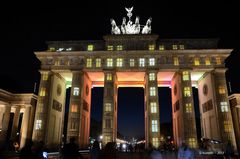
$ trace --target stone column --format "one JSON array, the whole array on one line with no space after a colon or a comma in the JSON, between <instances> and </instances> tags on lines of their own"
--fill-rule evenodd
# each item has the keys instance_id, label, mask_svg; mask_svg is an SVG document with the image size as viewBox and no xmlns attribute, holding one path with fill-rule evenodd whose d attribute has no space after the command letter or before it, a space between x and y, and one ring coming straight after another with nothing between
<instances>
[{"instance_id":1,"label":"stone column","mask_svg":"<svg viewBox=\"0 0 240 159\"><path fill-rule=\"evenodd\" d=\"M39 87L38 99L36 108L34 124L33 129L33 133L32 137L33 141L45 141L45 137L47 124L47 118L49 111L49 99L51 94L50 90L52 73L49 71L41 71L41 79Z\"/></svg>"},{"instance_id":2,"label":"stone column","mask_svg":"<svg viewBox=\"0 0 240 159\"><path fill-rule=\"evenodd\" d=\"M65 101L66 89L66 82L65 80L60 74L52 72L42 72L41 84L40 85L39 91L39 95L37 107L35 118L33 136L33 140L36 141L43 141L47 148L59 148L61 144L62 136L63 125L62 125L64 118Z\"/></svg>"},{"instance_id":3,"label":"stone column","mask_svg":"<svg viewBox=\"0 0 240 159\"><path fill-rule=\"evenodd\" d=\"M115 71L110 70L104 72L104 90L103 109L102 128L103 141L103 145L105 145L109 142L115 142L117 137L117 96L118 92L117 85L117 76Z\"/></svg>"},{"instance_id":4,"label":"stone column","mask_svg":"<svg viewBox=\"0 0 240 159\"><path fill-rule=\"evenodd\" d=\"M232 105L230 106L231 108L232 117L234 129L236 142L237 146L238 154L240 154L240 140L239 142L240 138L240 121L239 123L240 118L238 114L240 114L240 108L236 107L236 105Z\"/></svg>"},{"instance_id":5,"label":"stone column","mask_svg":"<svg viewBox=\"0 0 240 159\"><path fill-rule=\"evenodd\" d=\"M30 106L25 106L24 112L23 115L21 130L20 135L20 148L24 147L27 140L28 139L30 138L27 138L27 133L29 130L29 125L30 119L29 121L30 117Z\"/></svg>"},{"instance_id":6,"label":"stone column","mask_svg":"<svg viewBox=\"0 0 240 159\"><path fill-rule=\"evenodd\" d=\"M157 75L158 71L154 70L149 70L151 71L147 71L145 75L145 90L144 88L145 96L145 138L146 142L145 146L147 147L151 145L157 148L160 146L160 118L159 113L160 115L159 109L158 90L158 86Z\"/></svg>"},{"instance_id":7,"label":"stone column","mask_svg":"<svg viewBox=\"0 0 240 159\"><path fill-rule=\"evenodd\" d=\"M2 126L0 134L0 147L3 146L7 138L7 134L9 122L10 117L11 107L10 105L5 105L4 108L5 109L4 112L2 120Z\"/></svg>"},{"instance_id":8,"label":"stone column","mask_svg":"<svg viewBox=\"0 0 240 159\"><path fill-rule=\"evenodd\" d=\"M237 151L235 135L233 127L232 116L229 102L228 97L226 81L225 73L226 69L216 69L212 72L212 76L213 82L212 80L214 94L218 116L218 120L221 136L222 140L226 145L228 141L231 141L231 143L234 147L235 151ZM225 91L225 93L224 94L221 90L223 87Z\"/></svg>"},{"instance_id":9,"label":"stone column","mask_svg":"<svg viewBox=\"0 0 240 159\"><path fill-rule=\"evenodd\" d=\"M70 100L69 113L68 120L67 141L69 142L70 138L73 137L76 139L81 148L83 148L87 147L89 142L90 126L90 120L91 100L91 81L86 73L82 71L75 71L73 72L72 73L73 77L72 78L72 83Z\"/></svg>"},{"instance_id":10,"label":"stone column","mask_svg":"<svg viewBox=\"0 0 240 159\"><path fill-rule=\"evenodd\" d=\"M17 130L18 128L19 123L20 111L20 106L16 106L15 109L13 121L12 130L11 135L11 139L15 139L17 135L17 133L21 133L16 131L19 131Z\"/></svg>"},{"instance_id":11,"label":"stone column","mask_svg":"<svg viewBox=\"0 0 240 159\"><path fill-rule=\"evenodd\" d=\"M232 116L229 104L228 98L226 81L225 76L225 69L215 69L214 71L205 73L203 77L199 80L198 85L199 103L201 116L202 134L203 137L206 138L221 140L224 144L227 144L228 140L230 140L236 151L236 143L232 120Z\"/></svg>"},{"instance_id":12,"label":"stone column","mask_svg":"<svg viewBox=\"0 0 240 159\"><path fill-rule=\"evenodd\" d=\"M172 104L173 124L174 140L178 147L184 142L193 148L197 148L198 147L197 138L196 126L195 117L194 105L192 89L191 78L191 72L188 70L181 70L177 72L176 72L172 79L171 83L172 91Z\"/></svg>"}]
</instances>

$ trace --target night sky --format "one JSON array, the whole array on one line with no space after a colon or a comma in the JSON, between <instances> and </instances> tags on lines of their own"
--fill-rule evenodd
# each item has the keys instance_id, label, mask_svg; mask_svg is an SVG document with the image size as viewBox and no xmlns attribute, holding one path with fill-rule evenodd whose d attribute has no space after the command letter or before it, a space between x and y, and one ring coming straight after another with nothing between
<instances>
[{"instance_id":1,"label":"night sky","mask_svg":"<svg viewBox=\"0 0 240 159\"><path fill-rule=\"evenodd\" d=\"M120 24L123 16L126 16L125 6L129 7L134 6L133 17L140 16L140 23L144 24L149 17L153 17L152 28L152 32L159 35L160 38L220 38L219 48L233 48L234 50L227 62L227 66L229 69L226 74L228 82L231 82L232 92L240 92L240 65L238 61L240 61L239 22L240 16L237 2L224 2L194 1L190 2L168 0L166 1L146 0L141 2L137 1L124 0L118 1L94 1L90 0L85 3L83 1L73 2L70 1L63 3L58 2L53 4L35 2L29 6L25 4L9 4L3 7L8 10L1 13L0 46L0 88L13 92L33 92L34 88L34 83L39 83L40 75L38 71L40 64L33 52L46 50L47 47L44 41L55 40L93 40L102 39L103 35L110 34L111 25L109 19L114 18L118 25ZM139 136L143 135L143 89L139 88L119 88L119 97L118 126L120 132L124 131L123 134L130 136L135 135ZM166 122L171 121L171 106L170 89L162 87L159 91L161 95L159 97L161 108L161 121ZM93 99L92 117L101 121L102 101L102 88L93 88ZM134 135L131 130L136 132ZM168 99L165 102L164 98Z\"/></svg>"}]
</instances>

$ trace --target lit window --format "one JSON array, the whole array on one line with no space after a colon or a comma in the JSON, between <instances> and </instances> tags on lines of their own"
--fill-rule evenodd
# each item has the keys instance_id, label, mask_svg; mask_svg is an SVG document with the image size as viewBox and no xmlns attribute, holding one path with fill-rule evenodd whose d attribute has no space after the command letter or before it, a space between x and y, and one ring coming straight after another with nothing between
<instances>
[{"instance_id":1,"label":"lit window","mask_svg":"<svg viewBox=\"0 0 240 159\"><path fill-rule=\"evenodd\" d=\"M107 58L107 67L113 67L113 59L111 58Z\"/></svg>"},{"instance_id":2,"label":"lit window","mask_svg":"<svg viewBox=\"0 0 240 159\"><path fill-rule=\"evenodd\" d=\"M74 87L73 91L73 95L76 96L80 95L79 94L79 88L78 87Z\"/></svg>"},{"instance_id":3,"label":"lit window","mask_svg":"<svg viewBox=\"0 0 240 159\"><path fill-rule=\"evenodd\" d=\"M218 91L219 89L219 94L225 94L226 92L225 87L223 86L219 86Z\"/></svg>"},{"instance_id":4,"label":"lit window","mask_svg":"<svg viewBox=\"0 0 240 159\"><path fill-rule=\"evenodd\" d=\"M112 111L112 108L111 103L106 103L105 106L105 111L108 112Z\"/></svg>"},{"instance_id":5,"label":"lit window","mask_svg":"<svg viewBox=\"0 0 240 159\"><path fill-rule=\"evenodd\" d=\"M151 113L157 113L157 106L156 102L151 102L150 105L151 109Z\"/></svg>"},{"instance_id":6,"label":"lit window","mask_svg":"<svg viewBox=\"0 0 240 159\"><path fill-rule=\"evenodd\" d=\"M107 81L112 81L112 74L108 73L106 76Z\"/></svg>"},{"instance_id":7,"label":"lit window","mask_svg":"<svg viewBox=\"0 0 240 159\"><path fill-rule=\"evenodd\" d=\"M186 103L185 107L186 105L186 111L187 113L191 113L192 111L192 107L191 103Z\"/></svg>"},{"instance_id":8,"label":"lit window","mask_svg":"<svg viewBox=\"0 0 240 159\"><path fill-rule=\"evenodd\" d=\"M187 71L183 71L183 77L182 75L183 81L188 81L189 79L189 72Z\"/></svg>"},{"instance_id":9,"label":"lit window","mask_svg":"<svg viewBox=\"0 0 240 159\"><path fill-rule=\"evenodd\" d=\"M184 87L184 96L186 97L190 97L191 96L191 92L190 87Z\"/></svg>"},{"instance_id":10,"label":"lit window","mask_svg":"<svg viewBox=\"0 0 240 159\"><path fill-rule=\"evenodd\" d=\"M130 59L129 61L130 67L134 67L135 65L135 60L134 59Z\"/></svg>"},{"instance_id":11,"label":"lit window","mask_svg":"<svg viewBox=\"0 0 240 159\"><path fill-rule=\"evenodd\" d=\"M90 45L87 46L87 51L93 51L94 47L91 43Z\"/></svg>"},{"instance_id":12,"label":"lit window","mask_svg":"<svg viewBox=\"0 0 240 159\"><path fill-rule=\"evenodd\" d=\"M88 67L88 68L92 67L92 59L87 59L87 63L86 67Z\"/></svg>"},{"instance_id":13,"label":"lit window","mask_svg":"<svg viewBox=\"0 0 240 159\"><path fill-rule=\"evenodd\" d=\"M116 66L118 67L122 67L123 65L123 59L121 58L117 58L117 62Z\"/></svg>"},{"instance_id":14,"label":"lit window","mask_svg":"<svg viewBox=\"0 0 240 159\"><path fill-rule=\"evenodd\" d=\"M196 66L200 65L200 61L199 58L194 58L194 65Z\"/></svg>"},{"instance_id":15,"label":"lit window","mask_svg":"<svg viewBox=\"0 0 240 159\"><path fill-rule=\"evenodd\" d=\"M174 59L174 64L175 66L179 65L179 62L178 57L174 57L173 61Z\"/></svg>"},{"instance_id":16,"label":"lit window","mask_svg":"<svg viewBox=\"0 0 240 159\"><path fill-rule=\"evenodd\" d=\"M42 129L42 120L36 120L36 128L34 129L38 130Z\"/></svg>"},{"instance_id":17,"label":"lit window","mask_svg":"<svg viewBox=\"0 0 240 159\"><path fill-rule=\"evenodd\" d=\"M157 120L152 120L152 132L158 132L158 127Z\"/></svg>"},{"instance_id":18,"label":"lit window","mask_svg":"<svg viewBox=\"0 0 240 159\"><path fill-rule=\"evenodd\" d=\"M216 57L216 63L217 65L221 65L221 58L220 57Z\"/></svg>"},{"instance_id":19,"label":"lit window","mask_svg":"<svg viewBox=\"0 0 240 159\"><path fill-rule=\"evenodd\" d=\"M44 97L46 94L46 88L41 88L40 91L39 96Z\"/></svg>"},{"instance_id":20,"label":"lit window","mask_svg":"<svg viewBox=\"0 0 240 159\"><path fill-rule=\"evenodd\" d=\"M149 73L149 79L150 81L154 81L155 79L155 73Z\"/></svg>"},{"instance_id":21,"label":"lit window","mask_svg":"<svg viewBox=\"0 0 240 159\"><path fill-rule=\"evenodd\" d=\"M53 47L51 47L50 46L49 51L53 52L57 50Z\"/></svg>"},{"instance_id":22,"label":"lit window","mask_svg":"<svg viewBox=\"0 0 240 159\"><path fill-rule=\"evenodd\" d=\"M159 143L158 138L152 138L152 143L155 148L158 148L159 147Z\"/></svg>"},{"instance_id":23,"label":"lit window","mask_svg":"<svg viewBox=\"0 0 240 159\"><path fill-rule=\"evenodd\" d=\"M104 136L104 142L106 143L111 142L111 137L109 136Z\"/></svg>"},{"instance_id":24,"label":"lit window","mask_svg":"<svg viewBox=\"0 0 240 159\"><path fill-rule=\"evenodd\" d=\"M102 59L98 58L96 60L96 67L101 67L101 60Z\"/></svg>"},{"instance_id":25,"label":"lit window","mask_svg":"<svg viewBox=\"0 0 240 159\"><path fill-rule=\"evenodd\" d=\"M206 57L205 60L205 65L211 65L211 62L209 57Z\"/></svg>"},{"instance_id":26,"label":"lit window","mask_svg":"<svg viewBox=\"0 0 240 159\"><path fill-rule=\"evenodd\" d=\"M185 48L185 46L183 45L179 45L180 50L184 50Z\"/></svg>"},{"instance_id":27,"label":"lit window","mask_svg":"<svg viewBox=\"0 0 240 159\"><path fill-rule=\"evenodd\" d=\"M196 148L196 139L194 138L189 138L188 143L190 148Z\"/></svg>"},{"instance_id":28,"label":"lit window","mask_svg":"<svg viewBox=\"0 0 240 159\"><path fill-rule=\"evenodd\" d=\"M150 51L155 50L155 45L149 45L149 49Z\"/></svg>"},{"instance_id":29,"label":"lit window","mask_svg":"<svg viewBox=\"0 0 240 159\"><path fill-rule=\"evenodd\" d=\"M72 104L71 107L71 111L72 113L76 113L78 109L77 110L78 105L74 104Z\"/></svg>"},{"instance_id":30,"label":"lit window","mask_svg":"<svg viewBox=\"0 0 240 159\"><path fill-rule=\"evenodd\" d=\"M121 45L117 45L117 50L119 51L123 50L123 46Z\"/></svg>"},{"instance_id":31,"label":"lit window","mask_svg":"<svg viewBox=\"0 0 240 159\"><path fill-rule=\"evenodd\" d=\"M232 131L232 129L230 121L224 121L224 132L228 132L228 133Z\"/></svg>"},{"instance_id":32,"label":"lit window","mask_svg":"<svg viewBox=\"0 0 240 159\"><path fill-rule=\"evenodd\" d=\"M228 112L228 106L227 102L220 102L221 110L221 112Z\"/></svg>"},{"instance_id":33,"label":"lit window","mask_svg":"<svg viewBox=\"0 0 240 159\"><path fill-rule=\"evenodd\" d=\"M149 58L149 66L155 66L155 58Z\"/></svg>"},{"instance_id":34,"label":"lit window","mask_svg":"<svg viewBox=\"0 0 240 159\"><path fill-rule=\"evenodd\" d=\"M42 80L44 81L48 80L48 74L47 73L43 73L42 76Z\"/></svg>"},{"instance_id":35,"label":"lit window","mask_svg":"<svg viewBox=\"0 0 240 159\"><path fill-rule=\"evenodd\" d=\"M145 67L145 59L144 58L140 58L139 61L139 66L141 67Z\"/></svg>"},{"instance_id":36,"label":"lit window","mask_svg":"<svg viewBox=\"0 0 240 159\"><path fill-rule=\"evenodd\" d=\"M165 50L165 49L164 45L159 45L159 50L162 50L160 51L164 50Z\"/></svg>"},{"instance_id":37,"label":"lit window","mask_svg":"<svg viewBox=\"0 0 240 159\"><path fill-rule=\"evenodd\" d=\"M154 87L150 87L150 96L156 96L156 88Z\"/></svg>"},{"instance_id":38,"label":"lit window","mask_svg":"<svg viewBox=\"0 0 240 159\"><path fill-rule=\"evenodd\" d=\"M108 51L113 51L113 46L112 45L108 45L107 48Z\"/></svg>"},{"instance_id":39,"label":"lit window","mask_svg":"<svg viewBox=\"0 0 240 159\"><path fill-rule=\"evenodd\" d=\"M177 45L172 45L172 48L173 50L177 50L178 49Z\"/></svg>"}]
</instances>

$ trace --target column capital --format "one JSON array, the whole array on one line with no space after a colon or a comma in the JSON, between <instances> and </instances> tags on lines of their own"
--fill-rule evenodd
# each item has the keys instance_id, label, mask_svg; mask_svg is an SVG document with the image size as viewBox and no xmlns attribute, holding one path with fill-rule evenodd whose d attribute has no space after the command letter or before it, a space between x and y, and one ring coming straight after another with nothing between
<instances>
[{"instance_id":1,"label":"column capital","mask_svg":"<svg viewBox=\"0 0 240 159\"><path fill-rule=\"evenodd\" d=\"M144 72L148 73L152 72L157 73L159 72L159 69L148 69Z\"/></svg>"},{"instance_id":2,"label":"column capital","mask_svg":"<svg viewBox=\"0 0 240 159\"><path fill-rule=\"evenodd\" d=\"M50 70L39 70L40 74L48 73L49 74L53 72Z\"/></svg>"},{"instance_id":3,"label":"column capital","mask_svg":"<svg viewBox=\"0 0 240 159\"><path fill-rule=\"evenodd\" d=\"M83 70L71 70L71 73L83 73L85 71Z\"/></svg>"},{"instance_id":4,"label":"column capital","mask_svg":"<svg viewBox=\"0 0 240 159\"><path fill-rule=\"evenodd\" d=\"M227 68L216 68L211 72L216 73L225 73L227 70Z\"/></svg>"},{"instance_id":5,"label":"column capital","mask_svg":"<svg viewBox=\"0 0 240 159\"><path fill-rule=\"evenodd\" d=\"M105 73L114 72L115 74L116 70L117 69L103 69L104 74Z\"/></svg>"}]
</instances>

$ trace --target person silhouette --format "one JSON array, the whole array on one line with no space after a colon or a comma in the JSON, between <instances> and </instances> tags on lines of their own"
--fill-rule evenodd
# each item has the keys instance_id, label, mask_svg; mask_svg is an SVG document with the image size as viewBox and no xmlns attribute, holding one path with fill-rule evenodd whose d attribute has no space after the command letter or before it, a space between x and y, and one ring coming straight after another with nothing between
<instances>
[{"instance_id":1,"label":"person silhouette","mask_svg":"<svg viewBox=\"0 0 240 159\"><path fill-rule=\"evenodd\" d=\"M99 143L96 139L96 141L94 141L93 146L90 153L90 159L99 159L100 157L100 148Z\"/></svg>"},{"instance_id":2,"label":"person silhouette","mask_svg":"<svg viewBox=\"0 0 240 159\"><path fill-rule=\"evenodd\" d=\"M230 140L229 140L226 146L225 154L226 158L227 159L231 159L234 155L234 153L232 145Z\"/></svg>"},{"instance_id":3,"label":"person silhouette","mask_svg":"<svg viewBox=\"0 0 240 159\"><path fill-rule=\"evenodd\" d=\"M71 139L70 137L70 142L68 144L64 145L63 150L63 158L66 159L83 159L83 158L79 152L78 153L79 148L77 144L75 143L75 139L73 136Z\"/></svg>"},{"instance_id":4,"label":"person silhouette","mask_svg":"<svg viewBox=\"0 0 240 159\"><path fill-rule=\"evenodd\" d=\"M22 159L32 159L34 155L33 154L32 148L33 144L33 142L32 141L28 141L25 146L21 149L19 158Z\"/></svg>"}]
</instances>

